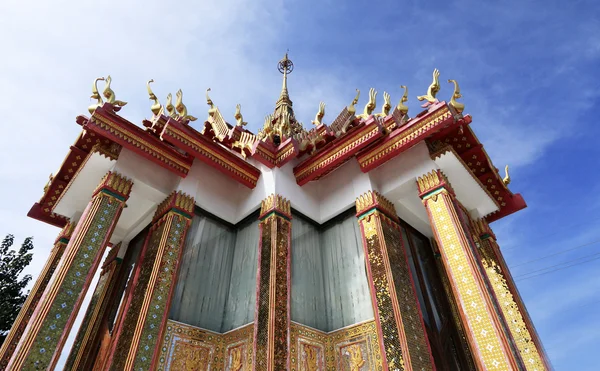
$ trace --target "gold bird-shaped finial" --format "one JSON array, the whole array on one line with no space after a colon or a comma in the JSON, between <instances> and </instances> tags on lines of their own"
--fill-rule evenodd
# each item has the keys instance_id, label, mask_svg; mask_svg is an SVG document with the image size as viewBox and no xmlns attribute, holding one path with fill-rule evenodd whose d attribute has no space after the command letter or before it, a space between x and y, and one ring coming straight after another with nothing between
<instances>
[{"instance_id":1,"label":"gold bird-shaped finial","mask_svg":"<svg viewBox=\"0 0 600 371\"><path fill-rule=\"evenodd\" d=\"M188 114L187 108L183 102L182 99L183 93L181 89L179 89L176 93L176 97L177 97L175 105L175 108L178 113L178 119L185 122L189 121L193 121L197 120L197 118Z\"/></svg>"},{"instance_id":2,"label":"gold bird-shaped finial","mask_svg":"<svg viewBox=\"0 0 600 371\"><path fill-rule=\"evenodd\" d=\"M427 107L430 105L438 102L436 96L440 89L439 78L440 73L438 69L434 69L433 74L433 80L429 87L426 95L421 95L416 98L420 101L426 100L427 102L421 106L423 107Z\"/></svg>"},{"instance_id":3,"label":"gold bird-shaped finial","mask_svg":"<svg viewBox=\"0 0 600 371\"><path fill-rule=\"evenodd\" d=\"M173 118L177 118L175 107L172 103L172 95L170 92L167 96L166 100L165 109L167 112L169 117Z\"/></svg>"},{"instance_id":4,"label":"gold bird-shaped finial","mask_svg":"<svg viewBox=\"0 0 600 371\"><path fill-rule=\"evenodd\" d=\"M358 89L356 89L357 94L356 95L352 102L347 108L348 112L353 115L356 113L356 108L355 106L358 102L360 95L360 90Z\"/></svg>"},{"instance_id":5,"label":"gold bird-shaped finial","mask_svg":"<svg viewBox=\"0 0 600 371\"><path fill-rule=\"evenodd\" d=\"M455 109L457 113L461 114L464 110L465 105L461 103L456 101L456 99L458 99L462 98L462 95L461 95L459 86L456 80L449 79L448 82L454 84L454 91L450 101L449 104L451 106Z\"/></svg>"},{"instance_id":6,"label":"gold bird-shaped finial","mask_svg":"<svg viewBox=\"0 0 600 371\"><path fill-rule=\"evenodd\" d=\"M241 105L239 104L236 105L236 110L234 116L234 117L236 120L236 126L238 126L242 127L248 125L246 124L248 123L243 121L243 117L241 111Z\"/></svg>"},{"instance_id":7,"label":"gold bird-shaped finial","mask_svg":"<svg viewBox=\"0 0 600 371\"><path fill-rule=\"evenodd\" d=\"M396 108L402 115L402 116L406 116L409 109L405 104L403 103L408 101L408 90L407 86L402 85L399 87L404 89L404 93L399 102Z\"/></svg>"},{"instance_id":8,"label":"gold bird-shaped finial","mask_svg":"<svg viewBox=\"0 0 600 371\"><path fill-rule=\"evenodd\" d=\"M126 105L128 103L127 102L116 100L115 94L111 87L112 78L109 74L106 78L106 83L105 87L103 91L103 94L107 101L107 103L109 103L114 106L118 107L122 107Z\"/></svg>"},{"instance_id":9,"label":"gold bird-shaped finial","mask_svg":"<svg viewBox=\"0 0 600 371\"><path fill-rule=\"evenodd\" d=\"M359 117L366 119L370 116L376 107L376 97L377 93L374 88L371 88L369 92L369 100L365 106L363 112Z\"/></svg>"},{"instance_id":10,"label":"gold bird-shaped finial","mask_svg":"<svg viewBox=\"0 0 600 371\"><path fill-rule=\"evenodd\" d=\"M89 97L92 99L96 99L96 102L91 105L87 108L91 115L92 114L96 111L95 110L103 104L102 96L100 94L97 87L97 82L100 81L105 81L104 77L99 77L94 80L92 87L92 95Z\"/></svg>"},{"instance_id":11,"label":"gold bird-shaped finial","mask_svg":"<svg viewBox=\"0 0 600 371\"><path fill-rule=\"evenodd\" d=\"M207 104L210 107L208 111L209 118L213 117L217 110L217 109L210 97L208 93L211 91L211 88L207 88L206 91L206 96Z\"/></svg>"},{"instance_id":12,"label":"gold bird-shaped finial","mask_svg":"<svg viewBox=\"0 0 600 371\"><path fill-rule=\"evenodd\" d=\"M384 99L384 103L382 106L382 111L379 113L374 116L381 117L386 117L388 116L392 106L391 105L391 98L390 94L384 91L383 97Z\"/></svg>"},{"instance_id":13,"label":"gold bird-shaped finial","mask_svg":"<svg viewBox=\"0 0 600 371\"><path fill-rule=\"evenodd\" d=\"M505 176L502 181L503 181L504 185L506 185L506 186L510 184L511 180L509 173L509 165L506 165L505 168Z\"/></svg>"},{"instance_id":14,"label":"gold bird-shaped finial","mask_svg":"<svg viewBox=\"0 0 600 371\"><path fill-rule=\"evenodd\" d=\"M312 122L313 125L317 126L322 124L322 120L325 114L325 103L321 101L319 105L319 109L315 116L315 118Z\"/></svg>"},{"instance_id":15,"label":"gold bird-shaped finial","mask_svg":"<svg viewBox=\"0 0 600 371\"><path fill-rule=\"evenodd\" d=\"M154 81L155 80L151 79L147 82L147 90L149 95L149 99L154 101L154 102L150 108L154 116L155 116L159 115L162 109L163 108L158 99L151 89L150 84L154 82Z\"/></svg>"}]
</instances>

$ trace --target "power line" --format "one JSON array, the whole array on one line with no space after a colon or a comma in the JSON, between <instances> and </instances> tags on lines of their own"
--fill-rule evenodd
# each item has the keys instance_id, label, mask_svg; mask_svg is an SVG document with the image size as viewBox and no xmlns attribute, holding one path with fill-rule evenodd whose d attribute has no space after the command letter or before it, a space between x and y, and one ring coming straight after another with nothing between
<instances>
[{"instance_id":1,"label":"power line","mask_svg":"<svg viewBox=\"0 0 600 371\"><path fill-rule=\"evenodd\" d=\"M565 261L558 264L532 271L525 273L520 274L515 276L517 278L529 275L533 273L535 273L547 270L553 268L562 266L562 265L582 260L583 259L591 258L596 256L600 256L600 252L596 253L584 256L578 258Z\"/></svg>"},{"instance_id":2,"label":"power line","mask_svg":"<svg viewBox=\"0 0 600 371\"><path fill-rule=\"evenodd\" d=\"M525 280L539 276L555 272L561 270L593 261L600 259L600 256L597 256L591 259L579 262L569 265L561 267L555 269L540 273L532 275L525 277L519 276L523 278L521 278L514 280L516 281L520 281Z\"/></svg>"},{"instance_id":3,"label":"power line","mask_svg":"<svg viewBox=\"0 0 600 371\"><path fill-rule=\"evenodd\" d=\"M584 247L596 244L600 242L600 240L596 240L591 242L574 247L562 250L558 252L535 259L514 265L510 266L510 268L513 268L518 267L524 265L542 260L558 255L574 250Z\"/></svg>"}]
</instances>

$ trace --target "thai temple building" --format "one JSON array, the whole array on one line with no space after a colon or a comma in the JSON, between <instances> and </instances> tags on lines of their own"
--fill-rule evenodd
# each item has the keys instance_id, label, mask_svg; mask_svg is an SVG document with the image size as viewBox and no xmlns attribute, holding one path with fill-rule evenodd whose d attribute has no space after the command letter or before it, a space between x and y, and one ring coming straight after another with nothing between
<instances>
[{"instance_id":1,"label":"thai temple building","mask_svg":"<svg viewBox=\"0 0 600 371\"><path fill-rule=\"evenodd\" d=\"M470 126L472 118L464 112L458 82L448 79L448 101L438 100L440 71L434 70L431 86L420 89L423 111L411 116L407 109L408 88L394 107L387 92L379 109L374 88L365 95L348 88L348 106L327 121L322 101L309 129L296 119L286 81L294 67L287 55L278 64L284 82L279 97L257 134L246 129L240 105L229 123L207 92L208 114L199 121L187 111L181 90L161 104L147 83L153 117L138 125L121 116L127 102L117 100L109 77L95 79L89 114L75 118L81 129L58 171L51 176L40 200L30 209L28 216L60 228L53 250L0 351L0 370L54 370L60 358L68 354L64 370L490 370L550 370L551 366L499 248L490 224L526 207L523 197L510 191L508 169L499 173ZM73 326L80 311L86 311L80 326ZM92 297L87 308L81 308L85 297ZM364 109L356 107L362 98Z\"/></svg>"}]
</instances>

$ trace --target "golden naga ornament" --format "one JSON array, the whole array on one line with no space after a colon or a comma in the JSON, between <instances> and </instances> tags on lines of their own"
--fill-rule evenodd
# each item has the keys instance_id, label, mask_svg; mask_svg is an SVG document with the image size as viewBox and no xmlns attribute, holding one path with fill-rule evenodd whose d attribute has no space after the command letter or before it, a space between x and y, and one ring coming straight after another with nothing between
<instances>
[{"instance_id":1,"label":"golden naga ornament","mask_svg":"<svg viewBox=\"0 0 600 371\"><path fill-rule=\"evenodd\" d=\"M439 78L440 73L438 69L434 69L433 74L433 80L429 87L426 95L421 95L416 98L420 101L426 100L427 102L421 106L425 108L430 105L438 102L436 96L440 89Z\"/></svg>"},{"instance_id":2,"label":"golden naga ornament","mask_svg":"<svg viewBox=\"0 0 600 371\"><path fill-rule=\"evenodd\" d=\"M354 115L356 112L356 108L355 106L358 102L360 95L360 90L358 89L356 89L357 94L356 95L352 102L347 108L348 112L352 115Z\"/></svg>"},{"instance_id":3,"label":"golden naga ornament","mask_svg":"<svg viewBox=\"0 0 600 371\"><path fill-rule=\"evenodd\" d=\"M505 176L502 181L503 181L504 185L508 186L510 184L511 180L509 173L509 165L506 165L505 168Z\"/></svg>"},{"instance_id":4,"label":"golden naga ornament","mask_svg":"<svg viewBox=\"0 0 600 371\"><path fill-rule=\"evenodd\" d=\"M98 107L102 106L103 102L102 97L98 91L97 86L97 82L100 81L105 81L104 77L99 77L94 80L92 87L92 95L89 97L92 99L97 99L96 103L93 104L88 107L88 110L92 115Z\"/></svg>"},{"instance_id":5,"label":"golden naga ornament","mask_svg":"<svg viewBox=\"0 0 600 371\"><path fill-rule=\"evenodd\" d=\"M322 120L325 114L325 103L321 101L319 105L319 109L316 115L315 114L315 118L312 122L313 125L317 126L323 124Z\"/></svg>"},{"instance_id":6,"label":"golden naga ornament","mask_svg":"<svg viewBox=\"0 0 600 371\"><path fill-rule=\"evenodd\" d=\"M206 91L206 96L207 104L210 107L208 111L209 119L214 116L217 111L217 107L215 106L213 102L209 96L209 91L211 91L211 88L207 88Z\"/></svg>"},{"instance_id":7,"label":"golden naga ornament","mask_svg":"<svg viewBox=\"0 0 600 371\"><path fill-rule=\"evenodd\" d=\"M408 90L407 86L402 85L399 87L404 89L404 93L399 102L396 108L402 115L402 116L406 116L408 112L409 108L403 103L408 101Z\"/></svg>"},{"instance_id":8,"label":"golden naga ornament","mask_svg":"<svg viewBox=\"0 0 600 371\"><path fill-rule=\"evenodd\" d=\"M241 105L239 104L236 105L236 110L234 116L234 117L236 120L236 126L238 126L242 127L248 125L246 124L248 123L243 121L243 117L241 111Z\"/></svg>"},{"instance_id":9,"label":"golden naga ornament","mask_svg":"<svg viewBox=\"0 0 600 371\"><path fill-rule=\"evenodd\" d=\"M464 104L456 101L456 99L458 99L462 98L462 95L461 95L459 86L456 80L449 79L448 82L454 84L454 91L451 99L449 103L450 107L451 106L455 109L458 114L462 114L464 110Z\"/></svg>"},{"instance_id":10,"label":"golden naga ornament","mask_svg":"<svg viewBox=\"0 0 600 371\"><path fill-rule=\"evenodd\" d=\"M106 78L106 83L105 87L103 91L103 95L106 99L108 103L112 105L116 108L118 107L118 109L115 109L116 111L127 104L127 102L116 100L115 94L111 87L112 78L109 74Z\"/></svg>"},{"instance_id":11,"label":"golden naga ornament","mask_svg":"<svg viewBox=\"0 0 600 371\"><path fill-rule=\"evenodd\" d=\"M177 118L175 107L172 103L172 94L170 93L167 95L165 109L167 112L169 117L173 118Z\"/></svg>"},{"instance_id":12,"label":"golden naga ornament","mask_svg":"<svg viewBox=\"0 0 600 371\"><path fill-rule=\"evenodd\" d=\"M150 108L154 116L159 116L163 108L158 99L151 89L150 84L154 82L154 81L155 80L151 79L147 82L147 90L149 95L149 99L154 101L154 102Z\"/></svg>"},{"instance_id":13,"label":"golden naga ornament","mask_svg":"<svg viewBox=\"0 0 600 371\"><path fill-rule=\"evenodd\" d=\"M390 94L384 91L383 97L384 99L384 104L383 104L381 113L376 114L375 116L380 117L384 117L384 118L388 116L392 106L391 105L391 98Z\"/></svg>"},{"instance_id":14,"label":"golden naga ornament","mask_svg":"<svg viewBox=\"0 0 600 371\"><path fill-rule=\"evenodd\" d=\"M365 106L363 112L364 113L358 116L359 117L365 119L367 119L372 113L376 107L376 97L377 93L374 88L371 88L369 92L369 100Z\"/></svg>"},{"instance_id":15,"label":"golden naga ornament","mask_svg":"<svg viewBox=\"0 0 600 371\"><path fill-rule=\"evenodd\" d=\"M195 121L197 120L197 118L188 114L187 108L183 102L182 101L183 92L180 88L176 93L176 97L177 97L176 101L175 108L178 113L178 119L184 122Z\"/></svg>"}]
</instances>

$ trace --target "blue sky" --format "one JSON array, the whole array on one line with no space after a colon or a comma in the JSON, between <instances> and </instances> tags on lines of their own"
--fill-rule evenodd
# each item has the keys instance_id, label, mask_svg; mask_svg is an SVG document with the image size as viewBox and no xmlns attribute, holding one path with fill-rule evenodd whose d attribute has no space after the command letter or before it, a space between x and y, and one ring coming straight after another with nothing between
<instances>
[{"instance_id":1,"label":"blue sky","mask_svg":"<svg viewBox=\"0 0 600 371\"><path fill-rule=\"evenodd\" d=\"M37 251L29 273L37 275L59 230L27 218L25 213L41 195L49 173L55 172L80 128L73 122L76 115L86 113L93 78L111 74L117 98L130 102L120 113L137 124L151 115L144 84L150 77L155 80L154 90L163 102L167 93L182 88L190 113L202 119L206 113L204 89L212 87L212 99L232 122L236 103L241 103L245 119L255 131L278 97L281 78L275 66L287 48L296 67L288 82L297 117L308 126L322 99L327 105L325 122L330 122L354 96L354 89L389 91L395 104L401 96L400 85L408 85L412 116L420 111L415 96L425 93L434 67L441 71L442 90L437 97L448 100L453 90L445 81L451 77L460 83L466 109L473 117L473 127L498 168L511 164L512 190L522 193L530 207L493 225L509 265L513 266L585 244L589 245L514 268L514 276L600 252L600 225L600 185L597 167L600 150L596 139L600 131L594 112L600 97L600 6L594 1L380 1L360 2L323 0L319 1L227 0L197 4L192 2L121 1L118 5L76 0L56 0L50 5L7 0L0 2L0 32L3 36L3 56L0 60L0 101L3 107L0 185L0 235L13 232L19 240L33 234ZM596 351L600 343L600 319L595 314L600 303L600 260L520 281L518 285L556 370L596 370Z\"/></svg>"}]
</instances>

